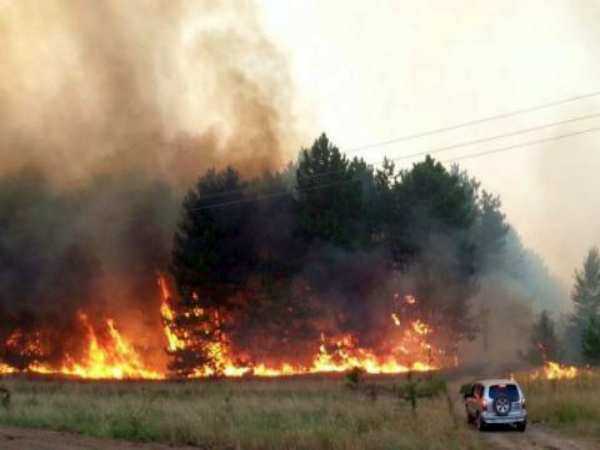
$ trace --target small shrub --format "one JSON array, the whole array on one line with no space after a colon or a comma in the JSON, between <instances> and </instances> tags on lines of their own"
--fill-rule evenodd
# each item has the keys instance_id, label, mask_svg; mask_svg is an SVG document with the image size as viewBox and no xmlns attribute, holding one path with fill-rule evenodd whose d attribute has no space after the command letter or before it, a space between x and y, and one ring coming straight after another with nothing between
<instances>
[{"instance_id":1,"label":"small shrub","mask_svg":"<svg viewBox=\"0 0 600 450\"><path fill-rule=\"evenodd\" d=\"M396 392L399 398L410 402L413 412L416 411L417 405L417 400L420 398L428 398L437 397L447 392L447 388L446 381L440 378L430 378L425 380L419 379L413 379L413 375L409 373L406 382L398 386L393 386L393 391Z\"/></svg>"},{"instance_id":2,"label":"small shrub","mask_svg":"<svg viewBox=\"0 0 600 450\"><path fill-rule=\"evenodd\" d=\"M364 369L358 367L354 367L346 376L346 386L351 389L355 390L358 389L364 380L365 373Z\"/></svg>"}]
</instances>

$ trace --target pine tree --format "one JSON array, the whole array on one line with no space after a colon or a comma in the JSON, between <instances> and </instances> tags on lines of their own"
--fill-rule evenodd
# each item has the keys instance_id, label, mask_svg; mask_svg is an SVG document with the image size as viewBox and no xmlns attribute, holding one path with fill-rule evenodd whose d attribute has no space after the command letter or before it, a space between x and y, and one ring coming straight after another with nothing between
<instances>
[{"instance_id":1,"label":"pine tree","mask_svg":"<svg viewBox=\"0 0 600 450\"><path fill-rule=\"evenodd\" d=\"M170 298L171 314L163 318L165 325L170 331L170 335L176 338L169 345L167 352L171 358L168 365L169 371L178 377L183 378L193 375L197 371L205 374L209 373L217 375L222 372L221 362L215 352L219 347L219 335L218 322L215 322L214 312L201 307L202 303L197 294L182 298L174 303Z\"/></svg>"},{"instance_id":2,"label":"pine tree","mask_svg":"<svg viewBox=\"0 0 600 450\"><path fill-rule=\"evenodd\" d=\"M415 287L414 293L419 300L419 305L425 317L433 317L443 323L450 337L447 341L452 343L452 351L456 351L455 343L464 338L473 338L476 331L476 322L470 318L468 301L477 289L475 282L476 266L476 243L472 235L479 211L476 195L472 186L464 181L464 177L456 171L450 172L439 162L428 156L423 162L416 163L410 170L401 171L393 186L389 229L390 233L391 251L396 267L413 275Z\"/></svg>"},{"instance_id":3,"label":"pine tree","mask_svg":"<svg viewBox=\"0 0 600 450\"><path fill-rule=\"evenodd\" d=\"M173 315L165 321L171 332L182 344L168 350L171 357L170 369L175 375L186 376L200 369L219 375L223 369L223 357L219 352L226 348L233 354L243 353L245 358L241 363L251 365L254 358L275 349L288 348L291 353L299 353L298 341L314 342L319 333L306 325L311 309L305 297L292 294L292 284L295 275L302 270L306 246L295 237L294 215L297 211L293 195L279 195L290 189L284 173L266 173L260 178L248 181L242 180L238 172L229 168L223 171L210 171L200 179L184 200L182 218L176 234L171 269L171 273L177 285L178 300L172 303Z\"/></svg>"},{"instance_id":4,"label":"pine tree","mask_svg":"<svg viewBox=\"0 0 600 450\"><path fill-rule=\"evenodd\" d=\"M255 262L252 240L246 225L250 212L250 206L246 199L246 185L235 170L229 168L221 172L210 171L199 180L195 188L188 193L183 203L183 215L175 236L171 270L178 292L178 301L171 302L174 316L165 323L181 344L168 350L171 357L170 370L180 376L186 376L200 369L209 369L217 375L220 371L218 349L222 338L223 324L222 318L231 309L235 296L245 284Z\"/></svg>"},{"instance_id":5,"label":"pine tree","mask_svg":"<svg viewBox=\"0 0 600 450\"><path fill-rule=\"evenodd\" d=\"M221 172L210 171L198 181L196 188L189 192L183 203L183 215L175 236L171 272L175 279L179 293L184 298L191 297L194 292L203 302L204 306L224 306L248 276L254 265L253 241L246 226L253 207L248 200L246 186L235 169L229 168Z\"/></svg>"},{"instance_id":6,"label":"pine tree","mask_svg":"<svg viewBox=\"0 0 600 450\"><path fill-rule=\"evenodd\" d=\"M555 324L547 311L542 311L537 321L533 326L531 338L531 347L525 358L533 364L538 365L542 364L548 360L556 360L559 356L559 343L555 329Z\"/></svg>"},{"instance_id":7,"label":"pine tree","mask_svg":"<svg viewBox=\"0 0 600 450\"><path fill-rule=\"evenodd\" d=\"M589 322L589 319L598 315L600 304L600 254L598 248L594 247L589 252L584 262L583 269L575 272L575 285L572 294L572 299L575 304L574 322L582 328Z\"/></svg>"},{"instance_id":8,"label":"pine tree","mask_svg":"<svg viewBox=\"0 0 600 450\"><path fill-rule=\"evenodd\" d=\"M600 364L600 319L596 316L591 316L583 330L582 337L582 353L585 359L589 364L596 365Z\"/></svg>"},{"instance_id":9,"label":"pine tree","mask_svg":"<svg viewBox=\"0 0 600 450\"><path fill-rule=\"evenodd\" d=\"M498 198L486 193L480 195L477 181L428 157L408 170L397 171L389 160L376 174L364 160L348 158L322 134L309 149L302 150L296 167L279 174L267 174L256 180L242 180L235 170L211 171L201 178L184 200L182 218L176 234L171 269L180 300L173 303L174 318L167 323L171 332L187 344L171 350L173 371L184 376L204 366L219 372L218 356L213 353L225 339L233 354L241 354L251 365L252 359L263 360L276 353L312 356L324 322L315 321L315 316L330 314L327 326L359 335L367 328L366 323L380 323L376 314L388 300L378 293L391 277L409 280L407 289L418 298L418 312L439 329L440 342L449 343L448 355L455 351L457 341L475 336L477 321L471 320L469 302L477 288L477 276L484 265L493 265L490 257L502 252L508 228Z\"/></svg>"},{"instance_id":10,"label":"pine tree","mask_svg":"<svg viewBox=\"0 0 600 450\"><path fill-rule=\"evenodd\" d=\"M370 228L367 224L369 217L366 207L368 203L366 195L375 184L372 169L361 159L350 160L331 143L324 133L314 143L310 149L306 149L301 152L296 176L297 180L298 194L299 225L302 236L309 243L315 240L326 242L343 248L355 248L369 241Z\"/></svg>"},{"instance_id":11,"label":"pine tree","mask_svg":"<svg viewBox=\"0 0 600 450\"><path fill-rule=\"evenodd\" d=\"M575 272L575 283L571 295L572 300L574 303L574 312L571 318L571 322L567 332L570 345L574 357L582 356L586 359L590 359L594 353L593 349L594 335L595 332L594 325L598 323L598 317L600 305L600 255L598 248L594 247L589 252L584 262L582 269Z\"/></svg>"}]
</instances>

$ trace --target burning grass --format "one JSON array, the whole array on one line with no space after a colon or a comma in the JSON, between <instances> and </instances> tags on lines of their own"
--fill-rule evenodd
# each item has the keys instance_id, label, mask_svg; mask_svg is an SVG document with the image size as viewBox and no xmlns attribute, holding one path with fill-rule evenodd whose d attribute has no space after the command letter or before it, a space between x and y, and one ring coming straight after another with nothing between
<instances>
[{"instance_id":1,"label":"burning grass","mask_svg":"<svg viewBox=\"0 0 600 450\"><path fill-rule=\"evenodd\" d=\"M446 399L443 395L420 399L415 414L406 400L394 395L393 385L402 383L398 376L365 380L370 386L374 383L382 389L378 396L369 395L365 390L349 390L341 377L303 378L299 379L198 381L178 382L84 382L5 380L4 384L13 392L9 409L0 409L0 424L5 425L66 430L94 436L179 444L190 444L209 449L362 449L482 449L476 436L449 412Z\"/></svg>"},{"instance_id":2,"label":"burning grass","mask_svg":"<svg viewBox=\"0 0 600 450\"><path fill-rule=\"evenodd\" d=\"M350 333L346 333L335 336L328 336L321 330L319 344L314 346L314 354L310 363L299 363L293 359L274 366L259 362L255 363L236 357L227 334L222 329L223 323L227 321L219 311L197 306L178 314L173 308L173 298L166 279L160 275L158 280L162 301L160 311L165 324L164 329L168 352L173 355L195 349L209 356L210 363L185 373L185 377L194 378L209 377L217 374L229 377L238 377L249 375L264 377L272 377L307 374L346 372L355 368L359 368L371 374L395 374L415 371L425 372L437 369L448 363L444 350L429 343L433 329L428 324L417 318L403 323L398 313L391 313L389 323L388 347L383 354L375 349L362 347L357 337ZM412 307L417 303L415 297L408 295L402 299L397 293L394 297L395 302L405 309ZM178 326L178 320L197 320L195 329L202 332L192 332L187 328ZM193 292L192 298L199 302L199 296ZM212 341L205 341L207 336L212 336Z\"/></svg>"},{"instance_id":3,"label":"burning grass","mask_svg":"<svg viewBox=\"0 0 600 450\"><path fill-rule=\"evenodd\" d=\"M448 356L443 348L434 344L435 333L431 326L419 318L403 319L399 313L391 313L385 329L387 334L380 346L363 346L357 336L350 333L341 333L331 336L321 331L319 340L306 342L313 352L310 361L297 361L293 352L276 364L254 360L236 352L227 333L222 328L226 320L218 309L196 307L179 314L172 308L173 300L166 278L159 276L158 282L161 299L160 314L164 326L156 332L161 336L167 353L177 361L178 355L198 357L185 371L170 371L139 351L140 339L123 334L117 321L112 318L106 318L94 324L83 311L77 315L82 334L82 351L77 355L63 353L61 363L47 364L46 360L52 353L52 340L41 331L26 333L18 328L11 333L3 344L4 348L14 361L12 366L5 364L0 351L0 375L18 372L63 376L94 380L161 380L179 378L202 378L218 376L235 377L251 376L268 377L346 372L357 367L370 374L397 374L411 372L426 372L450 365ZM413 296L401 297L397 294L393 301L411 317L417 301ZM179 325L189 320L198 320L193 330Z\"/></svg>"}]
</instances>

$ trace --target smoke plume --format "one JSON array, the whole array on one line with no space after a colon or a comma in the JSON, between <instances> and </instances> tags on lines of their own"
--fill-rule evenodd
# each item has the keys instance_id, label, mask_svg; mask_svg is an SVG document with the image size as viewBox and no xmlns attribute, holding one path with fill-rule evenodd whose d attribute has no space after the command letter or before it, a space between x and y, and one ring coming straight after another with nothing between
<instances>
[{"instance_id":1,"label":"smoke plume","mask_svg":"<svg viewBox=\"0 0 600 450\"><path fill-rule=\"evenodd\" d=\"M155 351L161 360L162 344L151 341L159 324L155 277L167 264L182 192L207 168L237 165L247 176L277 167L290 158L285 151L297 147L298 134L293 123L291 84L285 59L262 33L253 3L228 0L208 2L177 0L145 0L141 2L66 0L0 2L0 236L0 315L0 343L10 335L16 348L39 342L53 343L15 365L41 360L57 363L65 351L75 355L80 342L78 314L83 308L92 320L116 313L129 319L120 324L140 336L147 336L147 352ZM11 361L11 348L2 348L0 356Z\"/></svg>"}]
</instances>

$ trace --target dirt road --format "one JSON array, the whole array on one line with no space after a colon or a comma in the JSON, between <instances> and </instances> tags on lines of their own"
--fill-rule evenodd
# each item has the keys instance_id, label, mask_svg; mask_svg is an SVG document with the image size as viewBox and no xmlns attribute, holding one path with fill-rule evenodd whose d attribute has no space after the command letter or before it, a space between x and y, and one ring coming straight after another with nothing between
<instances>
[{"instance_id":1,"label":"dirt road","mask_svg":"<svg viewBox=\"0 0 600 450\"><path fill-rule=\"evenodd\" d=\"M487 442L496 450L592 450L600 448L600 442L595 442L565 437L543 427L542 425L529 425L527 430L523 433L508 428L504 428L491 431L481 432L481 438ZM479 432L473 429L474 434Z\"/></svg>"},{"instance_id":2,"label":"dirt road","mask_svg":"<svg viewBox=\"0 0 600 450\"><path fill-rule=\"evenodd\" d=\"M157 444L143 444L103 439L90 438L74 434L40 430L12 428L0 428L0 450L7 450L199 450L194 447L173 447ZM524 434L506 428L480 433L473 428L472 433L479 433L480 437L489 444L490 448L496 450L592 450L600 448L600 443L563 437L538 425L532 425Z\"/></svg>"},{"instance_id":3,"label":"dirt road","mask_svg":"<svg viewBox=\"0 0 600 450\"><path fill-rule=\"evenodd\" d=\"M141 444L110 440L90 438L74 434L39 430L0 427L0 450L198 450L198 448L186 447L170 447L165 445L155 444Z\"/></svg>"}]
</instances>

